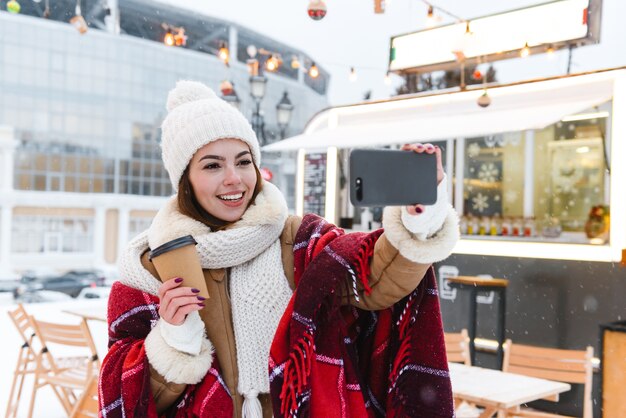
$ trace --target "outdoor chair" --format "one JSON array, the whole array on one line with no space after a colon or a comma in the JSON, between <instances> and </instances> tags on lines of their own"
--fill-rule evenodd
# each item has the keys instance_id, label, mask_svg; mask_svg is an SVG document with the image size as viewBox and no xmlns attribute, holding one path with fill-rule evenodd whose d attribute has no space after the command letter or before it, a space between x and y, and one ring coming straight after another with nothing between
<instances>
[{"instance_id":1,"label":"outdoor chair","mask_svg":"<svg viewBox=\"0 0 626 418\"><path fill-rule=\"evenodd\" d=\"M467 329L463 328L459 333L444 333L445 343L447 358L449 362L462 363L471 367L471 360L469 346L470 341Z\"/></svg>"},{"instance_id":2,"label":"outdoor chair","mask_svg":"<svg viewBox=\"0 0 626 418\"><path fill-rule=\"evenodd\" d=\"M98 400L98 377L93 375L88 383L86 389L82 394L76 403L72 412L68 418L97 418L99 409Z\"/></svg>"},{"instance_id":3,"label":"outdoor chair","mask_svg":"<svg viewBox=\"0 0 626 418\"><path fill-rule=\"evenodd\" d=\"M551 380L584 385L583 413L581 418L592 418L593 414L592 407L592 379L593 367L592 363L593 353L593 347L589 346L584 350L575 350L548 348L527 345L515 344L509 339L505 341L503 371ZM559 414L548 413L527 408L520 408L513 411L507 411L507 416L555 418L564 416Z\"/></svg>"},{"instance_id":4,"label":"outdoor chair","mask_svg":"<svg viewBox=\"0 0 626 418\"><path fill-rule=\"evenodd\" d=\"M71 414L78 401L78 392L85 392L93 378L98 376L100 365L95 345L87 325L84 320L78 324L65 324L46 322L32 318L32 324L38 337L41 341L43 347L37 357L37 365L34 373L35 379L29 409L28 418L32 417L37 390L48 384L61 395L59 399L67 414ZM75 356L67 356L70 350L72 354L79 352L85 355Z\"/></svg>"},{"instance_id":5,"label":"outdoor chair","mask_svg":"<svg viewBox=\"0 0 626 418\"><path fill-rule=\"evenodd\" d=\"M14 418L16 417L26 376L36 372L38 363L37 359L41 351L42 345L35 334L34 328L32 324L32 320L22 304L18 304L16 309L8 313L18 332L23 342L19 350L18 356L13 375L13 379L8 400L5 416L7 418ZM63 396L56 388L52 388L54 392L59 399ZM49 367L45 362L42 362L42 368Z\"/></svg>"},{"instance_id":6,"label":"outdoor chair","mask_svg":"<svg viewBox=\"0 0 626 418\"><path fill-rule=\"evenodd\" d=\"M463 328L459 333L444 333L446 352L448 362L461 363L471 367L470 344L469 335L467 329ZM481 410L473 404L457 399L455 399L455 413L458 418L468 418L479 417Z\"/></svg>"}]
</instances>

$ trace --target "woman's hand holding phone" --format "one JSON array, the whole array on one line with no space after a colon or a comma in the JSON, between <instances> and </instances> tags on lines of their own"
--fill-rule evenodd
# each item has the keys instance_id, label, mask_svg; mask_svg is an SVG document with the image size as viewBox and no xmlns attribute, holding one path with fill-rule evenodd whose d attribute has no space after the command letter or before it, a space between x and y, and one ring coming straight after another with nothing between
<instances>
[{"instance_id":1,"label":"woman's hand holding phone","mask_svg":"<svg viewBox=\"0 0 626 418\"><path fill-rule=\"evenodd\" d=\"M401 149L407 151L411 151L417 153L436 154L437 178L437 185L442 181L444 174L442 162L441 149L437 146L435 146L429 143L424 144L420 143L416 143L414 144L407 144L403 145ZM406 206L407 211L410 215L417 216L421 214L424 210L424 205L416 204L417 205Z\"/></svg>"}]
</instances>

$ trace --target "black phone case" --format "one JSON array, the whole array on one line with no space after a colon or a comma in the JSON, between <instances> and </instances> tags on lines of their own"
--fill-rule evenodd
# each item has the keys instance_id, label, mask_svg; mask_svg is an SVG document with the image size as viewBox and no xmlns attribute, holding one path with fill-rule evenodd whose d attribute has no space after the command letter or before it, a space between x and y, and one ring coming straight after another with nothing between
<instances>
[{"instance_id":1,"label":"black phone case","mask_svg":"<svg viewBox=\"0 0 626 418\"><path fill-rule=\"evenodd\" d=\"M355 206L395 206L420 204L431 205L437 201L437 184L436 155L398 150L376 149L354 149L350 154L350 201Z\"/></svg>"}]
</instances>

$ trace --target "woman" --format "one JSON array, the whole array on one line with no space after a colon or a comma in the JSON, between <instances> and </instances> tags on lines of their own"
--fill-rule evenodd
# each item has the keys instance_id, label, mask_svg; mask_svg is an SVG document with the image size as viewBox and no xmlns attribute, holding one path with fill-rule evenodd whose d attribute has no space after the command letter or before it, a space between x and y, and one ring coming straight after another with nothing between
<instances>
[{"instance_id":1,"label":"woman","mask_svg":"<svg viewBox=\"0 0 626 418\"><path fill-rule=\"evenodd\" d=\"M380 322L378 316L356 318L356 312L377 312L416 299L413 295L433 263L447 257L458 239L458 219L448 201L439 149L429 144L406 145L406 151L437 153L438 201L434 206L386 207L383 221L385 232L348 234L312 215L304 219L289 215L282 194L270 183L263 181L259 173L260 151L258 140L244 116L200 82L180 81L168 96L167 115L162 126L162 158L176 194L158 213L149 229L130 242L120 261L121 283L114 286L109 305L110 349L102 368L100 407L108 416L158 416L272 416L272 402L269 395L271 380L274 414L296 414L299 407L310 400L309 412L322 417L321 393L330 389L319 384L309 397L308 390L322 374L311 362L315 350L333 350L334 345L319 340L322 330L342 330L338 341L357 341L347 337L346 318L354 313L350 320ZM161 281L149 258L149 250L175 238L191 234L196 241L210 299L196 295L200 290L182 286L182 277ZM298 325L289 323L307 303L320 297L314 306L315 318L325 325L306 324L302 348L289 342ZM437 363L446 375L438 304L435 294L431 303L434 315ZM368 393L348 381L353 411L366 411ZM360 309L337 310L327 309L325 316L316 313L332 305L335 300L341 306L351 305ZM359 379L362 371L341 368L339 375ZM304 281L307 276L319 277L306 281L313 292L305 298ZM444 389L444 404L448 402L449 378ZM399 358L397 346L388 357ZM288 372L294 370L291 383L286 383ZM413 335L418 339L420 331L413 327ZM303 369L294 362L301 357ZM340 356L349 357L342 347ZM409 335L403 330L395 335Z\"/></svg>"}]
</instances>

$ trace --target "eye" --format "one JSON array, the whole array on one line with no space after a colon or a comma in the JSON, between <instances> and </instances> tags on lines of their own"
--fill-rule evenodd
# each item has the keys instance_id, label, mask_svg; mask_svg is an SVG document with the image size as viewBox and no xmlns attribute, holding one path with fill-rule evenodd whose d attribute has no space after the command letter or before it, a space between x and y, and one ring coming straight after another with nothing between
<instances>
[{"instance_id":1,"label":"eye","mask_svg":"<svg viewBox=\"0 0 626 418\"><path fill-rule=\"evenodd\" d=\"M242 166L247 166L253 163L252 162L250 159L243 159L245 160L240 160L238 164Z\"/></svg>"},{"instance_id":2,"label":"eye","mask_svg":"<svg viewBox=\"0 0 626 418\"><path fill-rule=\"evenodd\" d=\"M214 162L207 164L203 167L203 169L214 170L220 168L220 165L218 163Z\"/></svg>"}]
</instances>

